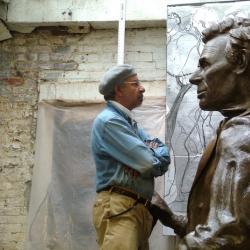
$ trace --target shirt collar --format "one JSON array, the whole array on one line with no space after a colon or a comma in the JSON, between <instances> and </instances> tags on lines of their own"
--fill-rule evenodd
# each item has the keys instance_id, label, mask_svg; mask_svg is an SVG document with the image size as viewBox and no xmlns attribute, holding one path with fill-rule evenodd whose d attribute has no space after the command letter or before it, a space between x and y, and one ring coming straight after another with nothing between
<instances>
[{"instance_id":1,"label":"shirt collar","mask_svg":"<svg viewBox=\"0 0 250 250\"><path fill-rule=\"evenodd\" d=\"M116 108L120 110L124 113L130 118L133 119L132 114L132 112L128 109L119 103L115 101L111 100L109 102L113 104Z\"/></svg>"}]
</instances>

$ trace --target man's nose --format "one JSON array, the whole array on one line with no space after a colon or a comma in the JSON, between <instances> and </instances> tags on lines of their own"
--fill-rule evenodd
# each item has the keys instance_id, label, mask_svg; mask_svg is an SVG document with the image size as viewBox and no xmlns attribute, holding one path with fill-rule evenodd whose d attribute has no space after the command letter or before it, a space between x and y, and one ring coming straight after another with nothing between
<instances>
[{"instance_id":1,"label":"man's nose","mask_svg":"<svg viewBox=\"0 0 250 250\"><path fill-rule=\"evenodd\" d=\"M144 93L145 91L145 89L143 85L140 85L140 90L139 88L140 92Z\"/></svg>"},{"instance_id":2,"label":"man's nose","mask_svg":"<svg viewBox=\"0 0 250 250\"><path fill-rule=\"evenodd\" d=\"M200 74L200 71L198 70L194 72L189 79L189 82L194 85L198 85L202 80L202 78Z\"/></svg>"}]
</instances>

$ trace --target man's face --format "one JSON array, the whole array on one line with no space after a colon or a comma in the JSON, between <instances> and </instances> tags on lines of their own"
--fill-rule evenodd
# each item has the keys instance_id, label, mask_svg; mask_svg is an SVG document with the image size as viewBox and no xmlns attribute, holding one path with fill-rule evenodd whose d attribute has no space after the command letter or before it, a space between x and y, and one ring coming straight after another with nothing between
<instances>
[{"instance_id":1,"label":"man's face","mask_svg":"<svg viewBox=\"0 0 250 250\"><path fill-rule=\"evenodd\" d=\"M130 110L131 110L141 105L143 101L143 93L145 92L145 88L141 85L137 75L135 75L126 79L124 83L120 86L119 87L119 96L121 99L121 104L122 104L127 108Z\"/></svg>"},{"instance_id":2,"label":"man's face","mask_svg":"<svg viewBox=\"0 0 250 250\"><path fill-rule=\"evenodd\" d=\"M236 84L236 75L233 70L235 69L234 65L230 64L225 56L225 50L228 39L227 35L221 35L211 40L206 43L199 60L198 68L193 74L189 80L192 84L197 85L197 96L199 100L199 104L200 108L204 110L215 111L219 111L223 109L227 109L233 107L235 103L234 97L237 93Z\"/></svg>"}]
</instances>

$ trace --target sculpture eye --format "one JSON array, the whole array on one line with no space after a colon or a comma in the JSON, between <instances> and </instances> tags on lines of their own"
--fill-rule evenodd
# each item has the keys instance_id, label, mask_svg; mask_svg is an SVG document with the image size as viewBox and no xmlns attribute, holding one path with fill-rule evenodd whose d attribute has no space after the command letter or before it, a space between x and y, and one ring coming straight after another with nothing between
<instances>
[{"instance_id":1,"label":"sculpture eye","mask_svg":"<svg viewBox=\"0 0 250 250\"><path fill-rule=\"evenodd\" d=\"M199 63L198 67L204 69L205 69L205 68L210 66L210 63L208 61L204 60L200 60Z\"/></svg>"}]
</instances>

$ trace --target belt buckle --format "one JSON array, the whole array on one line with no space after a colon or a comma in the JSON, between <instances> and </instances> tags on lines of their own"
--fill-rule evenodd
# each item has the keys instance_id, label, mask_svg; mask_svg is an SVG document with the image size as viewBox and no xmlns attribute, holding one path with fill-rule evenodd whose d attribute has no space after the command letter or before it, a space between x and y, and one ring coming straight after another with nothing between
<instances>
[{"instance_id":1,"label":"belt buckle","mask_svg":"<svg viewBox=\"0 0 250 250\"><path fill-rule=\"evenodd\" d=\"M146 201L144 204L145 207L148 207L150 203L150 202L147 198Z\"/></svg>"},{"instance_id":2,"label":"belt buckle","mask_svg":"<svg viewBox=\"0 0 250 250\"><path fill-rule=\"evenodd\" d=\"M137 192L136 196L137 194L137 200L139 200L141 198L139 194Z\"/></svg>"},{"instance_id":3,"label":"belt buckle","mask_svg":"<svg viewBox=\"0 0 250 250\"><path fill-rule=\"evenodd\" d=\"M110 193L112 193L112 191L114 187L115 186L111 186L109 190L107 191Z\"/></svg>"}]
</instances>

